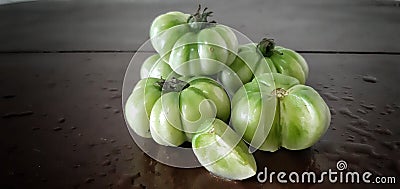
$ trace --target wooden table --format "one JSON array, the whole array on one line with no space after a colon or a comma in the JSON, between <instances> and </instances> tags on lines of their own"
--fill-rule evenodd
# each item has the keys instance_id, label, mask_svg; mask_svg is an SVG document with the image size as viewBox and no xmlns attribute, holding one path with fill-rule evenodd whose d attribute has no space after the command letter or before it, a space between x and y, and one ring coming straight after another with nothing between
<instances>
[{"instance_id":1,"label":"wooden table","mask_svg":"<svg viewBox=\"0 0 400 189\"><path fill-rule=\"evenodd\" d=\"M120 0L116 1L47 1L20 3L0 6L0 173L2 180L0 188L205 188L288 188L278 182L261 184L254 178L239 182L226 181L213 177L204 168L184 169L168 167L151 159L137 147L129 134L122 115L121 90L124 74L131 58L141 44L148 39L148 31L152 20L159 14L173 10L192 12L197 6L191 1L169 1L153 0L149 2ZM267 35L275 38L279 44L302 52L310 65L310 76L307 84L317 89L332 109L332 124L326 135L312 148L300 151L279 150L275 153L255 152L259 172L266 167L272 171L325 171L336 168L337 160L346 160L351 171L370 171L377 176L394 176L400 179L400 88L398 84L400 80L400 9L387 1L360 0L350 1L343 0L329 1L296 0L267 1L255 0L245 2L224 0L219 2L207 1L202 2L215 12L213 18L219 22L235 28L256 41ZM400 184L363 185L325 184L294 185L301 188L398 188ZM363 80L364 75L378 78L374 84Z\"/></svg>"}]
</instances>

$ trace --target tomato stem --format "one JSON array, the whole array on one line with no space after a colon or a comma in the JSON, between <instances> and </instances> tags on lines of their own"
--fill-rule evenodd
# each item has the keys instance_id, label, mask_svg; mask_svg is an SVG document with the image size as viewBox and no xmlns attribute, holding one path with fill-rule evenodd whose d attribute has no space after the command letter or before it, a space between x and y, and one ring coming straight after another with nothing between
<instances>
[{"instance_id":1,"label":"tomato stem","mask_svg":"<svg viewBox=\"0 0 400 189\"><path fill-rule=\"evenodd\" d=\"M156 86L161 88L163 93L174 92L179 92L189 87L189 83L186 82L178 79L174 77L170 80L168 80L168 81L162 78L157 82L155 84Z\"/></svg>"},{"instance_id":2,"label":"tomato stem","mask_svg":"<svg viewBox=\"0 0 400 189\"><path fill-rule=\"evenodd\" d=\"M288 91L284 90L286 89L280 88L278 88L272 91L273 96L274 94L277 98L281 99L288 95L289 94Z\"/></svg>"},{"instance_id":3,"label":"tomato stem","mask_svg":"<svg viewBox=\"0 0 400 189\"><path fill-rule=\"evenodd\" d=\"M197 10L193 15L190 15L187 21L189 24L193 23L192 25L193 29L198 30L204 29L205 28L214 26L216 22L214 21L212 21L208 22L207 18L210 17L212 17L212 13L214 12L210 11L206 12L208 8L204 8L202 12L199 11L201 11L201 7L200 3Z\"/></svg>"},{"instance_id":4,"label":"tomato stem","mask_svg":"<svg viewBox=\"0 0 400 189\"><path fill-rule=\"evenodd\" d=\"M284 54L283 53L276 50L275 47L275 43L273 39L263 38L261 42L257 45L257 47L261 52L264 57L270 57L275 53L280 55Z\"/></svg>"}]
</instances>

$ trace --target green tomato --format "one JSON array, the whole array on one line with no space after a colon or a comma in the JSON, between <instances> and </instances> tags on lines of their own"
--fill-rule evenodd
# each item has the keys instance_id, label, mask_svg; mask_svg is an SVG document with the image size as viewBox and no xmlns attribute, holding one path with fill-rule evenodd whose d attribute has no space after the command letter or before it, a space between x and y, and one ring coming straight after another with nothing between
<instances>
[{"instance_id":1,"label":"green tomato","mask_svg":"<svg viewBox=\"0 0 400 189\"><path fill-rule=\"evenodd\" d=\"M317 92L310 87L303 85L296 79L292 77L276 73L267 73L259 75L249 83L246 84L236 92L232 100L232 126L238 133L243 135L244 139L253 146L261 150L268 151L275 151L282 147L293 150L300 150L310 147L318 141L326 131L330 124L331 116L328 106Z\"/></svg>"},{"instance_id":2,"label":"green tomato","mask_svg":"<svg viewBox=\"0 0 400 189\"><path fill-rule=\"evenodd\" d=\"M231 64L235 58L238 48L238 42L236 37L232 30L225 26L211 22L207 22L207 17L211 15L211 12L204 12L200 13L200 6L198 12L192 16L181 12L171 12L158 16L153 22L150 29L150 34L151 42L154 48L172 68L175 72L181 75L186 76L212 75L217 73L225 67Z\"/></svg>"},{"instance_id":3,"label":"green tomato","mask_svg":"<svg viewBox=\"0 0 400 189\"><path fill-rule=\"evenodd\" d=\"M215 175L232 180L242 180L250 177L256 174L256 169L257 169L255 160L252 154L250 153L248 148L239 135L232 130L227 124L220 120L215 119L205 121L201 127L202 128L207 128L204 131L195 135L192 140L192 147L195 154L200 163L209 171Z\"/></svg>"},{"instance_id":4,"label":"green tomato","mask_svg":"<svg viewBox=\"0 0 400 189\"><path fill-rule=\"evenodd\" d=\"M215 81L209 78L203 77L190 78L187 82L173 78L169 80L154 78L146 78L139 81L127 101L125 111L125 115L129 126L139 135L143 137L152 138L159 144L169 146L178 146L187 141L191 141L193 135L197 133L200 125L207 119L216 117L228 123L230 115L230 100L224 89Z\"/></svg>"},{"instance_id":5,"label":"green tomato","mask_svg":"<svg viewBox=\"0 0 400 189\"><path fill-rule=\"evenodd\" d=\"M229 67L229 69L225 69L218 75L219 79L228 91L232 94L243 85L251 81L256 76L265 73L279 73L293 77L299 80L301 84L305 84L309 71L308 66L305 60L301 55L294 51L280 46L275 46L273 40L263 39L258 45L252 43L240 46L237 57Z\"/></svg>"},{"instance_id":6,"label":"green tomato","mask_svg":"<svg viewBox=\"0 0 400 189\"><path fill-rule=\"evenodd\" d=\"M155 103L161 96L161 92L160 88L156 84L161 80L156 78L147 78L139 81L136 85L131 94L128 98L125 107L125 115L128 125L132 128L134 132L140 136L147 138L151 137L149 125L149 120L151 111Z\"/></svg>"},{"instance_id":7,"label":"green tomato","mask_svg":"<svg viewBox=\"0 0 400 189\"><path fill-rule=\"evenodd\" d=\"M180 76L174 72L170 67L164 60L160 58L159 54L154 54L146 59L142 65L141 67L140 74L141 79L149 77L156 78L161 78L165 79L174 77L176 78Z\"/></svg>"}]
</instances>

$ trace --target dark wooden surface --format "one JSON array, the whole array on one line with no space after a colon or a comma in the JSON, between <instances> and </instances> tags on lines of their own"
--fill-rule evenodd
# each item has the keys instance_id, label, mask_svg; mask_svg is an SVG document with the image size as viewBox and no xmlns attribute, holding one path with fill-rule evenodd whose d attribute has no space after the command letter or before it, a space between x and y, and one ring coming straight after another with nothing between
<instances>
[{"instance_id":1,"label":"dark wooden surface","mask_svg":"<svg viewBox=\"0 0 400 189\"><path fill-rule=\"evenodd\" d=\"M129 134L122 115L121 94L124 73L134 53L117 51L133 51L148 38L148 30L152 19L159 14L171 10L191 11L195 6L192 2L124 1L113 2L99 1L76 2L72 1L47 2L43 1L0 6L0 178L0 188L139 188L143 186L149 188L294 188L277 183L260 185L255 178L240 182L225 181L214 177L202 168L190 169L172 168L156 162L143 153L136 145ZM215 19L239 30L256 41L268 33L285 46L303 51L319 51L314 53L307 52L303 53L310 66L310 76L307 84L317 89L334 112L332 123L326 135L312 148L301 151L280 150L275 153L255 152L259 171L265 167L277 171L323 171L336 168L336 161L343 159L347 161L351 171L371 171L375 175L400 177L400 125L400 72L399 19L400 9L390 4L366 0L340 1L257 1L243 2L228 0L204 3L215 11ZM382 185L332 185L325 183L313 185L294 185L301 188L398 188L400 184ZM378 78L376 83L365 82L363 76L372 76ZM360 104L375 105L373 110L366 109ZM340 51L347 54L320 51ZM353 115L345 114L348 109Z\"/></svg>"},{"instance_id":2,"label":"dark wooden surface","mask_svg":"<svg viewBox=\"0 0 400 189\"><path fill-rule=\"evenodd\" d=\"M383 0L296 0L274 0L270 1L258 0L243 1L235 0L227 0L217 1L205 0L200 2L214 11L214 20L237 29L254 41L258 41L267 35L274 38L281 44L297 50L362 51L400 52L400 46L394 41L400 41L400 10L393 4ZM176 10L191 13L197 8L195 1L174 0L170 1L154 0L149 1L141 0L124 0L110 1L104 0L96 1L43 1L6 5L0 6L0 51L10 51L31 50L35 51L80 50L136 50L148 37L149 28L152 20L160 14L169 11Z\"/></svg>"}]
</instances>

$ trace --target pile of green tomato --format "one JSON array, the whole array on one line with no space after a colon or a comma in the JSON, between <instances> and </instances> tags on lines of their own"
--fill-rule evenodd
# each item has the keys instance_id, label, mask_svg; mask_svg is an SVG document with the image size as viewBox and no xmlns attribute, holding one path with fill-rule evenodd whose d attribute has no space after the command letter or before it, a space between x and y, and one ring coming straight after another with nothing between
<instances>
[{"instance_id":1,"label":"pile of green tomato","mask_svg":"<svg viewBox=\"0 0 400 189\"><path fill-rule=\"evenodd\" d=\"M281 147L292 150L300 150L312 146L323 136L330 124L331 116L328 106L314 89L305 85L309 70L305 59L295 51L275 45L272 39L263 39L260 43L239 45L237 38L231 29L223 25L208 21L207 17L211 16L211 12L201 11L200 6L198 11L192 15L179 12L169 12L156 17L150 28L151 43L158 53L147 58L140 69L141 79L134 88L125 105L125 116L128 124L138 136L152 138L157 144L177 147L189 141L200 164L213 174L230 180L243 180L256 174L256 162L249 150L249 145L258 150L273 152Z\"/></svg>"}]
</instances>

